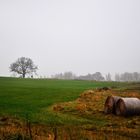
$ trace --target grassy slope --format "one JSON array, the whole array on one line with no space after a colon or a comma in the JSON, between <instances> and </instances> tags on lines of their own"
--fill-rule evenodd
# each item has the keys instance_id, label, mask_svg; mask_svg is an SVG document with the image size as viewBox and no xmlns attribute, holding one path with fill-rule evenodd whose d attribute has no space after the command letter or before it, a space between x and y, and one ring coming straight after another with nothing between
<instances>
[{"instance_id":1,"label":"grassy slope","mask_svg":"<svg viewBox=\"0 0 140 140\"><path fill-rule=\"evenodd\" d=\"M32 121L43 122L51 123L53 122L58 123L62 123L66 121L67 123L71 122L71 120L76 123L79 119L74 118L70 118L66 116L62 118L57 114L50 113L48 108L53 104L60 102L64 102L73 100L77 98L84 90L91 89L98 87L111 86L120 87L126 85L126 83L104 82L83 81L61 80L54 80L28 79L6 78L2 78L1 76L0 81L0 115L14 115L25 118L28 114L28 116ZM79 120L82 121L87 121L85 120Z\"/></svg>"}]
</instances>

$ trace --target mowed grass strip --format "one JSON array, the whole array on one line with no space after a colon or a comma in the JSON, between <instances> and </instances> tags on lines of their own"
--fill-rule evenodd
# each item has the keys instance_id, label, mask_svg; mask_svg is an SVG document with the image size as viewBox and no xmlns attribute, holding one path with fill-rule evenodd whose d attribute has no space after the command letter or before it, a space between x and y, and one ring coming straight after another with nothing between
<instances>
[{"instance_id":1,"label":"mowed grass strip","mask_svg":"<svg viewBox=\"0 0 140 140\"><path fill-rule=\"evenodd\" d=\"M42 110L45 108L46 110L52 105L56 103L63 102L71 101L76 99L84 90L93 89L99 87L122 87L126 85L126 83L110 82L99 82L91 81L69 80L63 80L41 79L28 79L12 78L0 77L0 115L10 115L20 117L26 119L27 117L32 120L30 121L36 122L57 123L61 122L59 121L60 115L58 118L55 113L49 112L50 111L44 113ZM61 121L63 124L63 117ZM77 119L73 120L77 122ZM66 123L66 117L65 119L64 123L65 121Z\"/></svg>"}]
</instances>

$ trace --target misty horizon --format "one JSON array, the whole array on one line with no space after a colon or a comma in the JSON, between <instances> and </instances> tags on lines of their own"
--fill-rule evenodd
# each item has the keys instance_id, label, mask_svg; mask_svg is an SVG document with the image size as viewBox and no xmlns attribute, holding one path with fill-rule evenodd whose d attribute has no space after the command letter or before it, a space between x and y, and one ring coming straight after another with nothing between
<instances>
[{"instance_id":1,"label":"misty horizon","mask_svg":"<svg viewBox=\"0 0 140 140\"><path fill-rule=\"evenodd\" d=\"M140 7L139 9L140 1L138 0L117 0L119 1L109 0L106 1L102 0L73 0L69 1L59 0L60 1L54 0L53 1L47 0L34 1L32 0L28 1L26 0L22 1L14 0L13 1L7 0L0 0L0 52L1 50L0 59L0 76L11 76L9 68L10 64L12 63L22 56L31 58L38 67L38 75L50 77L52 75L65 72L70 71L77 75L85 75L89 73L101 72L104 75L111 73L114 77L115 73L134 72L140 72L140 67L139 63L140 57L139 53L140 51Z\"/></svg>"}]
</instances>

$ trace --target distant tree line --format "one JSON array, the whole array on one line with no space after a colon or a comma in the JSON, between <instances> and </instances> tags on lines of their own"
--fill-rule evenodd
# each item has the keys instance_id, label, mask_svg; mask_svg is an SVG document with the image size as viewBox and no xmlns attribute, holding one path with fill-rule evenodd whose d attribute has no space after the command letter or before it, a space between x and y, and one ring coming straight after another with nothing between
<instances>
[{"instance_id":1,"label":"distant tree line","mask_svg":"<svg viewBox=\"0 0 140 140\"><path fill-rule=\"evenodd\" d=\"M105 81L105 79L100 72L95 72L97 73L89 74L88 74L84 76L80 76L75 79L86 80L90 80L101 81Z\"/></svg>"},{"instance_id":2,"label":"distant tree line","mask_svg":"<svg viewBox=\"0 0 140 140\"><path fill-rule=\"evenodd\" d=\"M112 75L109 73L104 76L99 72L96 72L92 74L88 73L90 74L77 76L74 73L70 72L64 72L66 73L62 73L53 75L52 76L51 78L56 79L66 79L71 80L75 79L80 80L86 80L101 81L113 81L112 79ZM136 72L131 73L125 72L126 73L119 74L115 74L114 81L124 82L131 81L129 82L133 81L131 82L136 81L140 81L140 73Z\"/></svg>"},{"instance_id":3,"label":"distant tree line","mask_svg":"<svg viewBox=\"0 0 140 140\"><path fill-rule=\"evenodd\" d=\"M24 57L19 57L21 58L18 58L15 62L10 65L10 67L9 67L11 72L14 72L14 74L18 74L21 77L25 78L26 75L31 76L29 77L33 78L33 74L36 74L37 76L36 71L38 68L34 63L32 60L32 59ZM92 74L88 73L90 74L77 76L73 73L71 72L66 72L57 74L51 76L51 78L56 79L69 79L73 80L74 79L81 80L85 80L102 81L112 81L112 77L110 73L106 74L105 77L99 72L96 72ZM123 82L128 81L132 82L135 81L137 81L135 82L140 81L140 73L136 72L131 73L127 72L120 74L115 74L114 81L121 81ZM41 77L39 78L47 78L45 77L39 76Z\"/></svg>"},{"instance_id":4,"label":"distant tree line","mask_svg":"<svg viewBox=\"0 0 140 140\"><path fill-rule=\"evenodd\" d=\"M76 79L76 75L71 72L64 72L66 73L62 73L56 74L51 76L51 78L56 79Z\"/></svg>"},{"instance_id":5,"label":"distant tree line","mask_svg":"<svg viewBox=\"0 0 140 140\"><path fill-rule=\"evenodd\" d=\"M125 81L123 82L127 81L125 82L129 81L133 81L131 82L136 81L140 81L140 73L136 72L131 73L125 72L126 73L119 74L115 74L115 81Z\"/></svg>"},{"instance_id":6,"label":"distant tree line","mask_svg":"<svg viewBox=\"0 0 140 140\"><path fill-rule=\"evenodd\" d=\"M89 74L85 75L77 76L71 72L66 72L64 73L56 74L52 76L52 78L57 79L69 79L73 80L71 79L84 80L90 80L101 81L105 81L105 79L100 72L97 72L93 74Z\"/></svg>"}]
</instances>

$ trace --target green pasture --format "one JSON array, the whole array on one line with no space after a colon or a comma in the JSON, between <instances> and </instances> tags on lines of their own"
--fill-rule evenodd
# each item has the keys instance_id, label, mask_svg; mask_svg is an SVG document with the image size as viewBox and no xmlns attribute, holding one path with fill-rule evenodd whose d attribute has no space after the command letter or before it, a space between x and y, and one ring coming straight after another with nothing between
<instances>
[{"instance_id":1,"label":"green pasture","mask_svg":"<svg viewBox=\"0 0 140 140\"><path fill-rule=\"evenodd\" d=\"M112 87L119 88L123 87L127 85L127 83L107 82L84 81L76 80L62 80L40 79L27 79L13 78L9 78L1 77L0 80L0 116L14 116L19 117L25 119L29 118L32 122L47 123L61 123L59 124L67 123L71 123L75 124L80 123L86 123L90 120L88 120L81 118L71 116L63 115L50 111L50 106L59 102L63 102L75 100L82 92L89 89L93 89L99 87Z\"/></svg>"}]
</instances>

